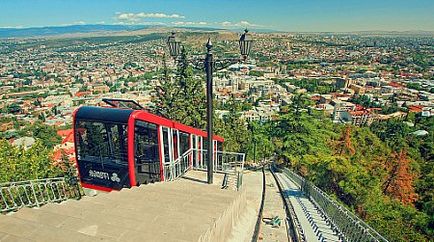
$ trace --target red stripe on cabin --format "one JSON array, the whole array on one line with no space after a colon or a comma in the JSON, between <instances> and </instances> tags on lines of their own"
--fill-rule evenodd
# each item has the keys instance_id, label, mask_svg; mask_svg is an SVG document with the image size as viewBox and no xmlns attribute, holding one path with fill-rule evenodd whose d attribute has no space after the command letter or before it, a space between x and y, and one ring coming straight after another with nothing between
<instances>
[{"instance_id":1,"label":"red stripe on cabin","mask_svg":"<svg viewBox=\"0 0 434 242\"><path fill-rule=\"evenodd\" d=\"M135 172L135 160L134 162L135 157L134 142L135 136L135 132L134 128L135 124L135 110L130 116L128 120L128 136L127 140L128 144L128 167L130 182L131 187L135 186L137 185L136 181Z\"/></svg>"}]
</instances>

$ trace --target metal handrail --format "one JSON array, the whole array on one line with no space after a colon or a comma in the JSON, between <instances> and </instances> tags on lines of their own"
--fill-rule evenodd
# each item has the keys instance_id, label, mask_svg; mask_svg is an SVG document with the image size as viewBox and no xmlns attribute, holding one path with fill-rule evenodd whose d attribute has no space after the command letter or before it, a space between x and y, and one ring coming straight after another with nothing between
<instances>
[{"instance_id":1,"label":"metal handrail","mask_svg":"<svg viewBox=\"0 0 434 242\"><path fill-rule=\"evenodd\" d=\"M328 195L316 186L291 170L284 168L283 170L294 183L296 183L305 194L321 211L337 231L341 238L347 241L382 241L387 242L388 240L381 235L374 229L346 208L338 203Z\"/></svg>"},{"instance_id":2,"label":"metal handrail","mask_svg":"<svg viewBox=\"0 0 434 242\"><path fill-rule=\"evenodd\" d=\"M0 185L0 213L5 213L18 210L23 207L39 207L47 203L60 202L64 201L70 198L80 197L80 191L78 185L71 185L66 181L64 177L58 177L54 178L38 179L33 180L2 183Z\"/></svg>"},{"instance_id":3,"label":"metal handrail","mask_svg":"<svg viewBox=\"0 0 434 242\"><path fill-rule=\"evenodd\" d=\"M245 153L230 152L222 151L214 151L214 157L213 161L214 163L213 168L215 173L224 173L236 177L236 189L239 190L242 185L243 173L244 169L245 157ZM191 155L192 160L191 164L193 169L198 170L207 170L207 165L205 161L205 158L207 154L207 150L201 149L192 149L193 154Z\"/></svg>"},{"instance_id":4,"label":"metal handrail","mask_svg":"<svg viewBox=\"0 0 434 242\"><path fill-rule=\"evenodd\" d=\"M191 148L184 153L172 162L170 163L164 164L164 177L166 181L172 181L177 179L186 173L189 169L202 170L206 170L207 166L205 159L208 150L198 149L193 149ZM244 170L245 154L244 153L228 152L219 151L215 152L214 165L214 172L219 172L224 173L230 175L234 175L236 178L236 189L239 190L242 185L243 171Z\"/></svg>"},{"instance_id":5,"label":"metal handrail","mask_svg":"<svg viewBox=\"0 0 434 242\"><path fill-rule=\"evenodd\" d=\"M164 172L165 172L164 176L166 181L171 181L175 180L180 177L186 172L190 169L190 165L189 158L192 153L193 149L190 149L176 159L173 163L164 165Z\"/></svg>"},{"instance_id":6,"label":"metal handrail","mask_svg":"<svg viewBox=\"0 0 434 242\"><path fill-rule=\"evenodd\" d=\"M214 172L226 172L236 170L243 171L244 169L245 157L245 153L230 152L222 151L216 151L218 152L214 152L214 160L213 158L214 164ZM206 157L207 151L208 150L200 149L192 149L196 154L200 154L200 157ZM198 161L195 166L194 164L193 167L195 169L206 169L207 165L206 163L200 165ZM194 159L196 158L195 156Z\"/></svg>"}]
</instances>

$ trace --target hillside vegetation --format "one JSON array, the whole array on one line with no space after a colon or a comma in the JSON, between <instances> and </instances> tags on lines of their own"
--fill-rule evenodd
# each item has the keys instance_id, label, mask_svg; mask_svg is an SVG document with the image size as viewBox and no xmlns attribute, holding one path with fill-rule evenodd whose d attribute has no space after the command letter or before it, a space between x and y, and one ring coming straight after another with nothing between
<instances>
[{"instance_id":1,"label":"hillside vegetation","mask_svg":"<svg viewBox=\"0 0 434 242\"><path fill-rule=\"evenodd\" d=\"M416 121L415 127L410 127L402 121L392 121L380 123L375 123L370 127L357 127L349 125L340 125L332 123L329 118L312 111L300 112L297 105L293 105L275 121L263 124L257 124L252 135L256 142L256 157L267 157L270 153L275 153L278 161L281 165L288 166L314 183L356 213L391 241L428 241L433 238L433 195L434 179L433 160L434 144L433 140L434 118L417 118L409 121ZM420 129L429 131L429 135L417 136L411 133ZM251 158L253 153L250 145L248 149ZM263 154L264 149L267 153Z\"/></svg>"}]
</instances>

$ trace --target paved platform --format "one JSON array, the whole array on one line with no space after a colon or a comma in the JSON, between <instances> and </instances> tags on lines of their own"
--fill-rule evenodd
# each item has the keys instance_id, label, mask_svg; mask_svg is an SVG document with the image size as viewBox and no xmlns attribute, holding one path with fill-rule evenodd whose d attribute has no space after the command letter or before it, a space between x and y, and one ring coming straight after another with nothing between
<instances>
[{"instance_id":1,"label":"paved platform","mask_svg":"<svg viewBox=\"0 0 434 242\"><path fill-rule=\"evenodd\" d=\"M209 185L205 183L206 173L191 171L185 177L172 182L167 182L144 185L130 189L124 189L119 192L101 193L94 197L85 197L79 201L72 200L59 204L50 204L37 208L24 208L14 213L0 216L0 241L111 241L224 241L230 236L232 228L245 208L247 194L243 191L221 190L222 175L215 175L215 185Z\"/></svg>"}]
</instances>

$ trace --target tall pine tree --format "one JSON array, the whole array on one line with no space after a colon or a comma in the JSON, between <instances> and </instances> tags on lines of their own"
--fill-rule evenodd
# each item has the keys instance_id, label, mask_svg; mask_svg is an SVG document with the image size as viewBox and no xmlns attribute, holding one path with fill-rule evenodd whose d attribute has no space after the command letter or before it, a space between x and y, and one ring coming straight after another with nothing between
<instances>
[{"instance_id":1,"label":"tall pine tree","mask_svg":"<svg viewBox=\"0 0 434 242\"><path fill-rule=\"evenodd\" d=\"M154 101L156 105L155 112L163 116L187 125L202 129L206 128L206 103L204 86L201 79L202 78L194 78L192 68L189 64L187 58L188 55L185 49L183 49L178 64L176 78L171 77L169 68L167 66L167 60L165 56L163 58L164 72L159 84L156 88L156 97Z\"/></svg>"},{"instance_id":2,"label":"tall pine tree","mask_svg":"<svg viewBox=\"0 0 434 242\"><path fill-rule=\"evenodd\" d=\"M171 78L169 74L169 70L167 66L167 60L165 55L163 55L163 76L160 78L159 83L156 87L156 96L154 100L155 106L154 112L158 114L167 118L172 119L176 116L173 111L176 109L179 104L177 102L178 93L179 89L176 86L175 80Z\"/></svg>"}]
</instances>

